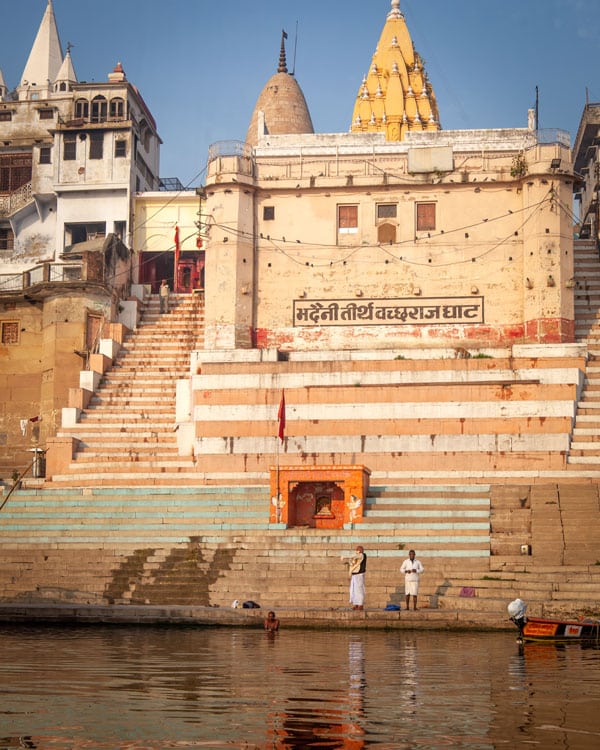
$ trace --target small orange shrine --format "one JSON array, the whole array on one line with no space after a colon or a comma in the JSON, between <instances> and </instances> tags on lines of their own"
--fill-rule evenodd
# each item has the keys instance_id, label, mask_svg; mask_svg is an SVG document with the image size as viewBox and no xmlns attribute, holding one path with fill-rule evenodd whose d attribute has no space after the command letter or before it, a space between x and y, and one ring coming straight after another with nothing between
<instances>
[{"instance_id":1,"label":"small orange shrine","mask_svg":"<svg viewBox=\"0 0 600 750\"><path fill-rule=\"evenodd\" d=\"M305 466L270 467L271 506L270 511L270 523L283 523L289 527L306 527L332 529L343 528L344 524L360 522L363 516L363 510L369 487L370 469L360 465Z\"/></svg>"}]
</instances>

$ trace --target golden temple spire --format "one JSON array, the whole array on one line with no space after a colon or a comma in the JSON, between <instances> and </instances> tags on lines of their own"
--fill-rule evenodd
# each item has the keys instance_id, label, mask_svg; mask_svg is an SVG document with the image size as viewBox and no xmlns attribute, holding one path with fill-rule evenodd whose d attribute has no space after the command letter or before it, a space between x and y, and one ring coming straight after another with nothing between
<instances>
[{"instance_id":1,"label":"golden temple spire","mask_svg":"<svg viewBox=\"0 0 600 750\"><path fill-rule=\"evenodd\" d=\"M439 130L440 126L436 98L424 68L423 61L415 50L400 5L400 0L391 0L391 7L369 69L360 86L353 111L351 132L384 132L388 141L401 141L408 131Z\"/></svg>"}]
</instances>

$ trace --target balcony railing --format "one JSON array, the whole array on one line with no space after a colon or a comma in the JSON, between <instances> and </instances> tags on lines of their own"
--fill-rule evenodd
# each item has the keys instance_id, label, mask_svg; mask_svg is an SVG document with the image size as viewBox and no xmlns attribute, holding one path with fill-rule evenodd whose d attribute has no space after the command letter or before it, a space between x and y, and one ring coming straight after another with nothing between
<instances>
[{"instance_id":1,"label":"balcony railing","mask_svg":"<svg viewBox=\"0 0 600 750\"><path fill-rule=\"evenodd\" d=\"M86 265L81 262L76 263L43 263L21 273L9 274L0 274L0 293L25 291L30 288L45 283L52 284L86 280L97 281L96 274L90 279L83 279Z\"/></svg>"},{"instance_id":2,"label":"balcony railing","mask_svg":"<svg viewBox=\"0 0 600 750\"><path fill-rule=\"evenodd\" d=\"M208 162L220 157L236 156L243 157L252 157L253 149L247 143L235 140L227 140L225 141L219 141L214 143L209 146L208 155Z\"/></svg>"},{"instance_id":3,"label":"balcony railing","mask_svg":"<svg viewBox=\"0 0 600 750\"><path fill-rule=\"evenodd\" d=\"M29 182L9 194L0 196L0 215L5 217L10 216L23 207L32 201L33 197L32 187L32 183Z\"/></svg>"}]
</instances>

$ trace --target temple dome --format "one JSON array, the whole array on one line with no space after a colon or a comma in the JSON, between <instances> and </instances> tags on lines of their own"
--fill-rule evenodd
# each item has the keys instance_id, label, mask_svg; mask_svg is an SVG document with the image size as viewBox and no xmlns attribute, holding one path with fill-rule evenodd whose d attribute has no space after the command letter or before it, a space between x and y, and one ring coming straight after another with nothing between
<instances>
[{"instance_id":1,"label":"temple dome","mask_svg":"<svg viewBox=\"0 0 600 750\"><path fill-rule=\"evenodd\" d=\"M403 14L400 9L400 0L392 0L390 10L368 72L363 79L356 99L350 128L352 132L383 132L389 141L402 141L408 131L440 130L439 116L435 94L426 74L423 61L414 48Z\"/></svg>"},{"instance_id":2,"label":"temple dome","mask_svg":"<svg viewBox=\"0 0 600 750\"><path fill-rule=\"evenodd\" d=\"M266 84L259 96L252 115L245 142L253 146L258 145L259 135L266 134L280 135L285 134L301 134L314 133L312 121L304 95L294 76L288 73L285 59L284 35L282 39L278 72L273 75Z\"/></svg>"}]
</instances>

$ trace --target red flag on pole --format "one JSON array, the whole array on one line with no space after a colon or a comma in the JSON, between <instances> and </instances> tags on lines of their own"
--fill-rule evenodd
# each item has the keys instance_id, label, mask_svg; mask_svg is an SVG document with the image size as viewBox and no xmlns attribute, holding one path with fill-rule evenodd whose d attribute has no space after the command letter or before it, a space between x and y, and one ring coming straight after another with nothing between
<instances>
[{"instance_id":1,"label":"red flag on pole","mask_svg":"<svg viewBox=\"0 0 600 750\"><path fill-rule=\"evenodd\" d=\"M285 406L285 401L284 390L282 393L278 413L278 419L279 425L278 436L283 443L284 438L286 421Z\"/></svg>"},{"instance_id":2,"label":"red flag on pole","mask_svg":"<svg viewBox=\"0 0 600 750\"><path fill-rule=\"evenodd\" d=\"M175 245L174 260L174 281L173 286L174 292L178 292L178 267L180 254L179 229L177 223L175 227L174 241Z\"/></svg>"}]
</instances>

